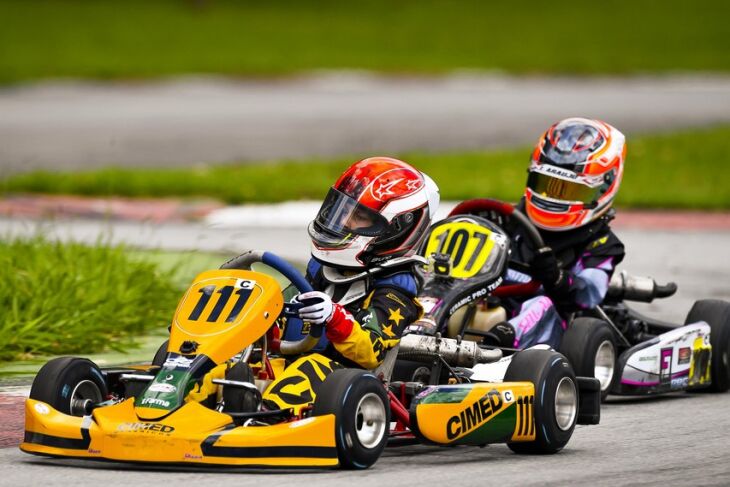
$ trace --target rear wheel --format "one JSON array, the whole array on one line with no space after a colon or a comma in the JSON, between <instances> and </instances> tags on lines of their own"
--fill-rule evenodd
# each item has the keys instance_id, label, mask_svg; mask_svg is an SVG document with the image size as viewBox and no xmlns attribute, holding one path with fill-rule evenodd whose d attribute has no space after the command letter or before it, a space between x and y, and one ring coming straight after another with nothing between
<instances>
[{"instance_id":1,"label":"rear wheel","mask_svg":"<svg viewBox=\"0 0 730 487\"><path fill-rule=\"evenodd\" d=\"M339 369L330 374L321 386L315 399L313 412L315 416L334 414L336 423L336 442L340 466L348 469L364 469L374 464L384 450L388 439L390 415L389 401L383 383L369 372L355 369Z\"/></svg>"},{"instance_id":2,"label":"rear wheel","mask_svg":"<svg viewBox=\"0 0 730 487\"><path fill-rule=\"evenodd\" d=\"M534 409L535 431L535 441L508 443L508 447L516 453L525 454L551 454L560 451L568 442L572 435L578 417L578 390L575 375L570 365L562 354L548 350L526 350L515 354L504 377L504 382L519 381L532 382L535 386Z\"/></svg>"},{"instance_id":3,"label":"rear wheel","mask_svg":"<svg viewBox=\"0 0 730 487\"><path fill-rule=\"evenodd\" d=\"M616 360L617 356L617 346L614 333L610 326L603 320L592 318L582 317L574 320L564 333L559 350L568 360L577 376L594 377L599 380L601 388L601 400L605 399L617 378Z\"/></svg>"},{"instance_id":4,"label":"rear wheel","mask_svg":"<svg viewBox=\"0 0 730 487\"><path fill-rule=\"evenodd\" d=\"M47 403L59 412L75 416L83 416L89 413L92 406L105 400L108 395L108 389L103 374L96 364L87 359L72 357L59 357L51 360L42 367L34 379L30 393L30 398Z\"/></svg>"},{"instance_id":5,"label":"rear wheel","mask_svg":"<svg viewBox=\"0 0 730 487\"><path fill-rule=\"evenodd\" d=\"M686 319L685 324L695 323L699 321L706 321L711 327L710 339L711 350L711 384L707 390L714 392L726 392L730 387L730 303L719 300L701 300L694 303Z\"/></svg>"},{"instance_id":6,"label":"rear wheel","mask_svg":"<svg viewBox=\"0 0 730 487\"><path fill-rule=\"evenodd\" d=\"M258 410L261 396L257 390L231 386L224 386L223 389L224 412L254 412ZM253 373L249 365L245 363L237 363L225 372L225 378L228 380L249 383L255 387L255 381Z\"/></svg>"}]
</instances>

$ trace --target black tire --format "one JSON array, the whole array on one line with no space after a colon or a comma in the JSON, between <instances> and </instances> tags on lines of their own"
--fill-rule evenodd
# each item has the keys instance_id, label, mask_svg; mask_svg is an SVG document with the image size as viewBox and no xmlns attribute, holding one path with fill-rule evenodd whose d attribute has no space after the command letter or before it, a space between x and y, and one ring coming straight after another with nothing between
<instances>
[{"instance_id":1,"label":"black tire","mask_svg":"<svg viewBox=\"0 0 730 487\"><path fill-rule=\"evenodd\" d=\"M349 469L366 469L376 462L387 444L390 420L390 407L388 397L382 382L372 374L359 369L339 369L331 373L321 385L316 396L313 409L314 417L334 413L336 421L335 433L338 456L341 468ZM363 411L372 419L364 422Z\"/></svg>"},{"instance_id":2,"label":"black tire","mask_svg":"<svg viewBox=\"0 0 730 487\"><path fill-rule=\"evenodd\" d=\"M573 371L570 365L563 355L554 351L537 349L539 350L526 350L515 354L505 374L504 381L529 381L535 385L534 409L536 437L533 442L522 442L508 443L508 447L517 454L552 454L561 450L568 442L572 435L577 420L579 400L577 382ZM566 392L574 391L574 408L572 416L568 415L564 419L567 425L562 428L558 425L556 410L556 399L559 386Z\"/></svg>"},{"instance_id":3,"label":"black tire","mask_svg":"<svg viewBox=\"0 0 730 487\"><path fill-rule=\"evenodd\" d=\"M686 319L685 324L695 323L699 321L706 321L711 326L710 343L712 348L711 357L711 384L707 390L711 392L726 392L730 387L730 303L720 300L700 300L695 302Z\"/></svg>"},{"instance_id":4,"label":"black tire","mask_svg":"<svg viewBox=\"0 0 730 487\"><path fill-rule=\"evenodd\" d=\"M617 344L615 335L609 324L602 320L594 318L582 317L574 320L564 333L559 350L568 360L577 376L592 377L598 378L601 383L601 400L604 401L618 379L617 356ZM596 368L596 358L605 365L599 373ZM606 358L609 353L613 359ZM599 350L602 355L598 357Z\"/></svg>"},{"instance_id":5,"label":"black tire","mask_svg":"<svg viewBox=\"0 0 730 487\"><path fill-rule=\"evenodd\" d=\"M168 347L169 343L169 339L164 341L158 349L153 358L152 362L152 366L162 367L165 361Z\"/></svg>"},{"instance_id":6,"label":"black tire","mask_svg":"<svg viewBox=\"0 0 730 487\"><path fill-rule=\"evenodd\" d=\"M223 386L223 397L224 405L223 412L253 412L257 411L260 403L260 395L255 391L228 386ZM248 364L244 363L237 363L225 372L225 378L232 381L247 382L255 385L255 381L253 373Z\"/></svg>"},{"instance_id":7,"label":"black tire","mask_svg":"<svg viewBox=\"0 0 730 487\"><path fill-rule=\"evenodd\" d=\"M33 382L30 393L30 398L47 403L52 407L62 413L77 416L83 416L86 410L82 405L87 399L95 404L106 400L108 393L108 388L102 372L97 365L87 359L72 357L59 357L49 361L40 369Z\"/></svg>"},{"instance_id":8,"label":"black tire","mask_svg":"<svg viewBox=\"0 0 730 487\"><path fill-rule=\"evenodd\" d=\"M169 340L165 340L158 349L153 357L151 365L154 367L147 371L149 373L154 374L158 371L155 367L162 367L165 361ZM144 391L148 384L147 382L134 381L130 381L125 383L124 392L124 398L137 397Z\"/></svg>"}]
</instances>

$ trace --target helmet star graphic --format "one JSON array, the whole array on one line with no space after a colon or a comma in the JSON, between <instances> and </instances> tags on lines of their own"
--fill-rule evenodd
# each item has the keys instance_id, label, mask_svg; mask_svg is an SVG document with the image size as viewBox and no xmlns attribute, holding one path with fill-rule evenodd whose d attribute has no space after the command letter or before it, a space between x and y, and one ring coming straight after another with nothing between
<instances>
[{"instance_id":1,"label":"helmet star graphic","mask_svg":"<svg viewBox=\"0 0 730 487\"><path fill-rule=\"evenodd\" d=\"M382 183L378 188L373 190L373 194L379 199L382 200L384 196L391 195L395 194L392 188L402 180L402 178L400 178L387 183Z\"/></svg>"},{"instance_id":2,"label":"helmet star graphic","mask_svg":"<svg viewBox=\"0 0 730 487\"><path fill-rule=\"evenodd\" d=\"M409 190L414 190L420 187L421 183L419 180L411 180L406 183L406 188Z\"/></svg>"}]
</instances>

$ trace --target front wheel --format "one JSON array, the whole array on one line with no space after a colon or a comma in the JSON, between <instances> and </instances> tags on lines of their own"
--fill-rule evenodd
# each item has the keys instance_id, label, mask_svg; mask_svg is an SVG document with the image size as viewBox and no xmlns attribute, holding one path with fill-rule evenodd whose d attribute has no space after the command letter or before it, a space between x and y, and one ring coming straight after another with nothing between
<instances>
[{"instance_id":1,"label":"front wheel","mask_svg":"<svg viewBox=\"0 0 730 487\"><path fill-rule=\"evenodd\" d=\"M341 467L348 469L364 469L374 464L382 453L387 443L390 423L390 410L388 398L383 383L372 374L358 369L339 369L330 374L321 386L314 401L313 416L334 414L336 423L335 432L338 456Z\"/></svg>"},{"instance_id":2,"label":"front wheel","mask_svg":"<svg viewBox=\"0 0 730 487\"><path fill-rule=\"evenodd\" d=\"M559 350L568 360L577 376L594 377L599 380L601 391L601 401L605 400L617 378L616 357L617 345L613 330L605 321L596 318L582 317L574 320L564 333Z\"/></svg>"},{"instance_id":3,"label":"front wheel","mask_svg":"<svg viewBox=\"0 0 730 487\"><path fill-rule=\"evenodd\" d=\"M686 319L684 324L691 324L702 320L710 325L711 363L710 367L711 373L711 384L707 390L714 392L726 392L730 387L730 303L720 300L700 300L695 302Z\"/></svg>"},{"instance_id":4,"label":"front wheel","mask_svg":"<svg viewBox=\"0 0 730 487\"><path fill-rule=\"evenodd\" d=\"M47 403L52 407L62 413L75 416L83 416L89 413L92 406L104 401L108 395L108 389L103 374L96 364L87 359L72 357L59 357L49 361L40 369L33 382L29 398Z\"/></svg>"},{"instance_id":5,"label":"front wheel","mask_svg":"<svg viewBox=\"0 0 730 487\"><path fill-rule=\"evenodd\" d=\"M534 441L508 443L508 447L517 454L551 454L560 451L568 442L572 435L578 417L578 390L575 375L570 365L563 355L554 351L539 349L529 349L515 354L504 377L504 382L532 382L535 386L534 413L536 436Z\"/></svg>"}]
</instances>

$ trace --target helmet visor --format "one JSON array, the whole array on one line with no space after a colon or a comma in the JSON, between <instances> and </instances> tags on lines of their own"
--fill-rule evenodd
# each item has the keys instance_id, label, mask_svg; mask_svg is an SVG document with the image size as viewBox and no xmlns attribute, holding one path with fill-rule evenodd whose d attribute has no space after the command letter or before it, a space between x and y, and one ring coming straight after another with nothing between
<instances>
[{"instance_id":1,"label":"helmet visor","mask_svg":"<svg viewBox=\"0 0 730 487\"><path fill-rule=\"evenodd\" d=\"M582 182L572 181L537 172L531 171L528 176L527 187L539 196L561 201L577 202L589 205L596 202L601 193L601 187L591 187Z\"/></svg>"},{"instance_id":2,"label":"helmet visor","mask_svg":"<svg viewBox=\"0 0 730 487\"><path fill-rule=\"evenodd\" d=\"M309 227L309 233L313 240L320 245L334 248L343 246L356 236L374 237L383 234L388 226L387 220L376 211L361 204L351 197L331 187L315 219Z\"/></svg>"}]
</instances>

